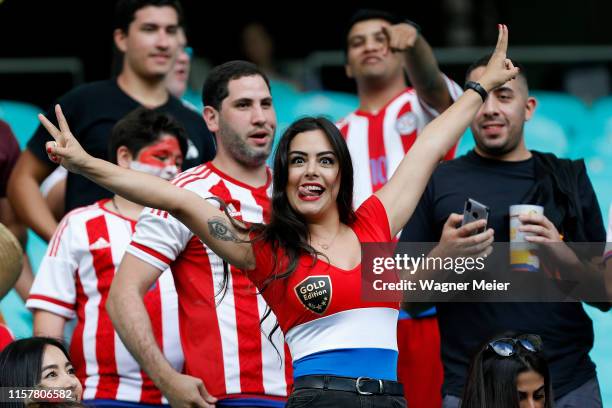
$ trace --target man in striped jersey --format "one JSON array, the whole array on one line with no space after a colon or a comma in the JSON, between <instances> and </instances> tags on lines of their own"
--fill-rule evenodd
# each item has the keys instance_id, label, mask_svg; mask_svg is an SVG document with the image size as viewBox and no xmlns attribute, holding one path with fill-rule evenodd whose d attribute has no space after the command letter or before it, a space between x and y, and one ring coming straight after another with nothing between
<instances>
[{"instance_id":1,"label":"man in striped jersey","mask_svg":"<svg viewBox=\"0 0 612 408\"><path fill-rule=\"evenodd\" d=\"M346 36L346 75L355 80L360 103L359 108L337 124L347 142L352 158L354 170L354 205L357 209L361 203L385 184L393 174L404 156L414 143L418 134L431 120L448 107L462 94L461 88L442 73L439 69L431 48L420 32L420 27L413 22L380 10L358 10L349 21ZM439 354L439 337L435 310L430 310L412 320L407 313L402 311L398 325L398 345L399 349L398 376L405 387L408 406L425 407L438 407L441 403L442 367ZM444 159L454 158L454 147ZM407 78L413 86L407 86Z\"/></svg>"},{"instance_id":2,"label":"man in striped jersey","mask_svg":"<svg viewBox=\"0 0 612 408\"><path fill-rule=\"evenodd\" d=\"M113 284L107 307L117 330L126 344L174 407L238 406L243 407L283 407L291 384L291 374L288 353L279 329L268 339L269 334L276 321L274 315L264 319L268 307L243 272L229 266L229 278L224 280L224 262L209 249L186 227L166 212L146 208L139 219L135 234ZM231 217L250 223L267 222L270 209L271 173L265 163L272 146L276 123L268 79L254 64L233 60L212 70L203 88L204 120L217 139L217 153L213 161L190 169L178 176L172 182L201 196L222 198ZM151 326L142 304L142 295L168 266L172 272L177 288L179 303L179 323L185 359L185 373L178 372L165 358L151 333Z\"/></svg>"},{"instance_id":3,"label":"man in striped jersey","mask_svg":"<svg viewBox=\"0 0 612 408\"><path fill-rule=\"evenodd\" d=\"M39 269L26 305L34 314L34 334L62 339L67 320L77 319L70 349L77 375L84 388L83 399L99 407L111 406L136 407L141 404L160 405L168 402L131 355L119 338L105 309L109 289L117 268L131 239L137 219L143 207L115 194L111 199L103 199L91 205L75 209L66 215L55 232ZM120 166L168 178L175 176L181 166L187 147L186 131L177 121L166 114L142 108L138 108L116 124L109 140L109 158ZM178 328L178 307L175 287L170 272L166 271L144 293L145 313L152 322L154 342L162 349L165 357L175 369L180 370L184 364Z\"/></svg>"}]
</instances>

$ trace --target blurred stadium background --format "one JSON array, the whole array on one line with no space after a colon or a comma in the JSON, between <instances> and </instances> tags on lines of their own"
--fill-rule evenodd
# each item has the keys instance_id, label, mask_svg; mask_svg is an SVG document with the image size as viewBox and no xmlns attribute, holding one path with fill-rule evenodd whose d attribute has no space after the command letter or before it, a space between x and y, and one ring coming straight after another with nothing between
<instances>
[{"instance_id":1,"label":"blurred stadium background","mask_svg":"<svg viewBox=\"0 0 612 408\"><path fill-rule=\"evenodd\" d=\"M280 131L300 115L322 114L337 120L357 107L354 84L344 76L344 26L350 15L359 7L374 7L396 12L419 23L423 29L423 34L434 48L442 70L459 83L463 83L463 73L470 62L489 52L494 41L496 22L506 22L510 28L510 56L526 65L532 92L539 102L535 116L526 126L527 146L532 149L552 152L562 157L584 158L606 222L612 197L612 32L608 24L612 3L594 0L572 1L543 1L431 0L427 2L409 2L402 6L390 1L338 3L332 12L329 4L291 2L274 8L269 4L212 3L192 0L183 2L189 45L195 50L187 100L199 106L201 85L209 68L228 59L267 57L274 77L273 90ZM113 70L113 52L111 43L113 2L108 0L45 2L25 0L0 0L0 34L3 40L0 50L0 117L10 123L23 148L37 125L36 113L48 108L59 95L84 82L108 78ZM586 306L595 323L595 346L591 354L597 365L605 406L612 402L612 318ZM0 305L5 318L18 337L31 335L31 319L16 294L11 293ZM28 252L36 269L46 245L31 233ZM474 147L469 130L461 140L458 155ZM268 33L248 31L245 35L243 28L254 21Z\"/></svg>"}]
</instances>

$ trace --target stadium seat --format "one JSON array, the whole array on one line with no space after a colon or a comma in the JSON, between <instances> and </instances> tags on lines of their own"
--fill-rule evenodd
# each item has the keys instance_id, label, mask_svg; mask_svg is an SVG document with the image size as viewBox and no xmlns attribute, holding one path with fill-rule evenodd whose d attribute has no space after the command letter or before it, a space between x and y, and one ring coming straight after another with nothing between
<instances>
[{"instance_id":1,"label":"stadium seat","mask_svg":"<svg viewBox=\"0 0 612 408\"><path fill-rule=\"evenodd\" d=\"M535 114L525 125L525 141L527 149L553 153L559 157L566 157L568 154L568 140L567 129L558 122L544 115L539 115L537 110Z\"/></svg>"},{"instance_id":2,"label":"stadium seat","mask_svg":"<svg viewBox=\"0 0 612 408\"><path fill-rule=\"evenodd\" d=\"M282 134L295 118L293 113L294 107L298 102L301 94L291 85L281 81L272 80L270 82L272 91L273 103L275 108L277 120L277 127L276 136L274 144L274 150ZM272 166L273 158L272 154L268 161L268 165Z\"/></svg>"},{"instance_id":3,"label":"stadium seat","mask_svg":"<svg viewBox=\"0 0 612 408\"><path fill-rule=\"evenodd\" d=\"M536 109L536 116L545 117L561 125L567 132L568 139L574 139L579 133L584 123L588 120L589 112L585 104L579 99L569 94L560 92L540 91L534 91L530 94L535 97L538 102Z\"/></svg>"},{"instance_id":4,"label":"stadium seat","mask_svg":"<svg viewBox=\"0 0 612 408\"><path fill-rule=\"evenodd\" d=\"M293 115L295 119L305 116L323 116L335 122L341 119L356 109L359 105L359 100L357 96L348 93L325 91L314 91L301 94L298 102L293 108Z\"/></svg>"},{"instance_id":5,"label":"stadium seat","mask_svg":"<svg viewBox=\"0 0 612 408\"><path fill-rule=\"evenodd\" d=\"M598 100L593 105L590 114L588 130L590 135L590 139L594 154L602 154L608 157L612 157L612 97L607 97Z\"/></svg>"},{"instance_id":6,"label":"stadium seat","mask_svg":"<svg viewBox=\"0 0 612 408\"><path fill-rule=\"evenodd\" d=\"M39 122L37 116L40 113L44 111L36 106L28 103L15 101L4 100L0 100L0 118L9 123L18 141L22 150L38 126Z\"/></svg>"},{"instance_id":7,"label":"stadium seat","mask_svg":"<svg viewBox=\"0 0 612 408\"><path fill-rule=\"evenodd\" d=\"M281 81L271 80L272 98L273 96L274 105L277 117L277 137L280 137L281 134L294 119L294 113L293 115L294 106L298 101L301 94L291 85Z\"/></svg>"},{"instance_id":8,"label":"stadium seat","mask_svg":"<svg viewBox=\"0 0 612 408\"><path fill-rule=\"evenodd\" d=\"M458 157L465 154L474 148L475 144L471 130L468 128L461 138L459 142L458 146L456 150L455 157Z\"/></svg>"},{"instance_id":9,"label":"stadium seat","mask_svg":"<svg viewBox=\"0 0 612 408\"><path fill-rule=\"evenodd\" d=\"M201 116L203 108L203 104L201 95L201 91L197 91L191 88L188 88L182 97L182 101L189 107L196 111Z\"/></svg>"}]
</instances>

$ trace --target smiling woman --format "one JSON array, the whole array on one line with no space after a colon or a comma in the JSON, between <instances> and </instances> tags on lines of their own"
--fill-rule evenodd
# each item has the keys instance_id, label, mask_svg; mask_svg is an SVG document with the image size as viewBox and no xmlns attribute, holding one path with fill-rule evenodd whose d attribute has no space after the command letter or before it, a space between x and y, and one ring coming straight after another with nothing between
<instances>
[{"instance_id":1,"label":"smiling woman","mask_svg":"<svg viewBox=\"0 0 612 408\"><path fill-rule=\"evenodd\" d=\"M305 118L294 123L287 130L278 148L279 153L274 164L276 180L286 186L285 192L288 200L282 203L286 210L290 209L308 221L313 223L321 217L342 218L342 223L350 224L354 218L352 207L353 177L352 164L350 155L340 133L333 124L323 118ZM335 230L334 235L339 233Z\"/></svg>"},{"instance_id":2,"label":"smiling woman","mask_svg":"<svg viewBox=\"0 0 612 408\"><path fill-rule=\"evenodd\" d=\"M346 144L338 129L328 120L320 118L304 118L291 125L282 137L276 152L271 221L268 225L239 226L231 217L192 192L174 186L159 179L121 169L88 155L73 136L59 106L55 108L60 130L41 115L40 119L57 143L47 143L50 159L135 202L168 211L198 235L209 248L229 263L242 269L258 288L277 318L291 352L295 382L287 407L354 406L366 398L371 408L405 406L402 385L396 381L397 363L397 346L396 331L399 303L368 302L361 300L361 242L390 242L411 216L431 174L444 155L457 141L482 103L479 93L467 91L460 99L425 128L388 183L363 203L355 212L352 208L353 169ZM500 25L497 47L480 81L483 88L490 91L517 75L518 71L506 57L507 27ZM205 107L205 115L209 123L214 117Z\"/></svg>"},{"instance_id":3,"label":"smiling woman","mask_svg":"<svg viewBox=\"0 0 612 408\"><path fill-rule=\"evenodd\" d=\"M50 388L67 391L64 393L52 396L61 399L80 401L82 394L82 386L77 377L68 353L62 343L52 338L40 337L33 337L18 340L8 345L0 354L0 387L4 389L14 389L18 387L29 388L39 387L44 390ZM3 406L18 408L25 407L24 403L20 401L12 403L3 401ZM43 394L42 399L48 399Z\"/></svg>"}]
</instances>

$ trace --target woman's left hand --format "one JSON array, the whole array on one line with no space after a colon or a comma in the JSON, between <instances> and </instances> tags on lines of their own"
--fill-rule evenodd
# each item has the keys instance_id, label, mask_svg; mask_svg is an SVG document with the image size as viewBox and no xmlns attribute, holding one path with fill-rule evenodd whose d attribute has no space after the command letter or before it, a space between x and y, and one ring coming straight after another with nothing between
<instances>
[{"instance_id":1,"label":"woman's left hand","mask_svg":"<svg viewBox=\"0 0 612 408\"><path fill-rule=\"evenodd\" d=\"M511 79L515 78L519 72L519 68L515 67L510 59L507 58L508 38L508 29L506 25L500 24L498 26L498 38L496 47L486 67L486 69L479 82L485 89L488 92L502 85Z\"/></svg>"},{"instance_id":2,"label":"woman's left hand","mask_svg":"<svg viewBox=\"0 0 612 408\"><path fill-rule=\"evenodd\" d=\"M59 103L55 107L56 118L59 125L59 129L43 115L39 113L38 117L41 123L55 140L46 143L46 150L50 160L61 165L73 173L80 173L80 170L85 167L88 161L94 159L82 147L71 132L68 124L64 116Z\"/></svg>"}]
</instances>

